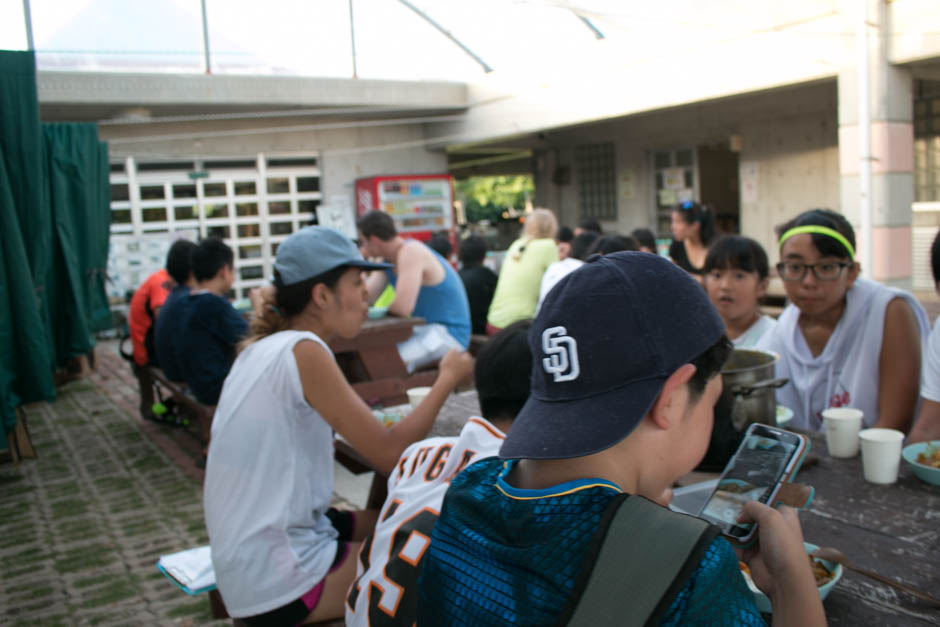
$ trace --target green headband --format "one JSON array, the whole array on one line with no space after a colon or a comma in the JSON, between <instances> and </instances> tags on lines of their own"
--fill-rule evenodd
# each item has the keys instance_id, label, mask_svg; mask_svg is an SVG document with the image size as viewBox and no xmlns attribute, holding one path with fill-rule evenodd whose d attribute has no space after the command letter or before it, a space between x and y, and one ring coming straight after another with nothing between
<instances>
[{"instance_id":1,"label":"green headband","mask_svg":"<svg viewBox=\"0 0 940 627\"><path fill-rule=\"evenodd\" d=\"M829 227L814 225L806 225L797 227L787 230L780 238L779 245L782 249L784 242L793 236L805 233L826 235L836 240L843 245L848 252L851 259L854 259L855 251L853 247L847 239L839 232Z\"/></svg>"}]
</instances>

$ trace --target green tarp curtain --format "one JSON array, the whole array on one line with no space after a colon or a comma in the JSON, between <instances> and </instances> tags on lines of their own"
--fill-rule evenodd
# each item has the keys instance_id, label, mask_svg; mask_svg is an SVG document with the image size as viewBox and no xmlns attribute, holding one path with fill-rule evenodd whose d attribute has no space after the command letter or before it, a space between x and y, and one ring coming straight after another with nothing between
<instances>
[{"instance_id":1,"label":"green tarp curtain","mask_svg":"<svg viewBox=\"0 0 940 627\"><path fill-rule=\"evenodd\" d=\"M93 347L92 331L105 328L111 323L104 286L110 220L107 148L98 139L95 124L40 124L34 55L30 52L0 52L0 254L0 425L0 449L7 447L6 435L16 424L15 408L23 403L56 398L52 371L74 356L86 353Z\"/></svg>"},{"instance_id":2,"label":"green tarp curtain","mask_svg":"<svg viewBox=\"0 0 940 627\"><path fill-rule=\"evenodd\" d=\"M48 204L43 197L45 189L42 164L42 146L35 73L35 62L33 53L0 52L0 200L2 251L2 274L0 278L0 312L3 316L0 333L0 412L4 429L0 434L0 447L6 447L6 433L16 425L15 408L22 402L54 399L53 368L53 348L48 313L46 281L51 269L51 220Z\"/></svg>"},{"instance_id":3,"label":"green tarp curtain","mask_svg":"<svg viewBox=\"0 0 940 627\"><path fill-rule=\"evenodd\" d=\"M50 282L55 288L50 295L56 363L61 366L74 356L88 353L93 346L92 331L110 327L110 314L105 293L104 283L107 260L110 222L108 171L106 151L97 138L97 128L94 124L63 123L42 125L47 180L53 220L54 244L53 275Z\"/></svg>"}]
</instances>

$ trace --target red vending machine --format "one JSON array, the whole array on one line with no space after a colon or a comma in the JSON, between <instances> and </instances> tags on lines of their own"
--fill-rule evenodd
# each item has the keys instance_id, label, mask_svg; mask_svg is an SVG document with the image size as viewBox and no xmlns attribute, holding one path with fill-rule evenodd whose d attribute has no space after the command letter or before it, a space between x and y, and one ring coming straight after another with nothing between
<instances>
[{"instance_id":1,"label":"red vending machine","mask_svg":"<svg viewBox=\"0 0 940 627\"><path fill-rule=\"evenodd\" d=\"M434 233L447 232L454 253L456 253L456 223L454 209L453 178L448 174L435 175L391 175L360 178L355 181L356 213L357 217L373 209L385 211L394 219L398 231L402 236L428 241ZM456 254L452 254L450 261L455 259Z\"/></svg>"}]
</instances>

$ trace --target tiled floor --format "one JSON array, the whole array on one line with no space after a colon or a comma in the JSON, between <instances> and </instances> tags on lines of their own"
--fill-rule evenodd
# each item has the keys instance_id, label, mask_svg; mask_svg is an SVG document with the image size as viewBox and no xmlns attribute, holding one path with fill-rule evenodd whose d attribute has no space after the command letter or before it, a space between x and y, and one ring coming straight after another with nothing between
<instances>
[{"instance_id":1,"label":"tiled floor","mask_svg":"<svg viewBox=\"0 0 940 627\"><path fill-rule=\"evenodd\" d=\"M212 620L206 595L188 598L154 568L160 555L207 543L202 510L202 472L194 462L201 448L195 429L172 428L140 418L136 381L111 342L103 342L96 351L96 370L86 377L59 387L57 401L27 406L27 423L38 457L15 465L7 463L0 466L0 625L231 625L230 621ZM337 472L335 500L342 506L362 506L371 477L354 477L340 467Z\"/></svg>"}]
</instances>

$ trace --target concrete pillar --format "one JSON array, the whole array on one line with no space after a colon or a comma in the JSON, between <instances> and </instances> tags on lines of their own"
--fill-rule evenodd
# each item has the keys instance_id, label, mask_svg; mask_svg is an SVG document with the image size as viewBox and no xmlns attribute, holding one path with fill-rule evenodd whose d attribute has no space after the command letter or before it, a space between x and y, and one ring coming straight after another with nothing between
<instances>
[{"instance_id":1,"label":"concrete pillar","mask_svg":"<svg viewBox=\"0 0 940 627\"><path fill-rule=\"evenodd\" d=\"M910 69L891 65L888 59L890 26L887 22L888 9L885 0L869 0L868 16L869 28L869 64L872 176L871 192L872 230L872 266L868 276L880 282L910 288L912 274L912 204L914 200L913 150L913 79ZM841 182L841 208L852 223L860 244L860 161L857 77L853 40L851 48L844 57L848 62L838 76L839 149ZM861 8L859 0L843 0L842 7L847 31L852 33Z\"/></svg>"}]
</instances>

